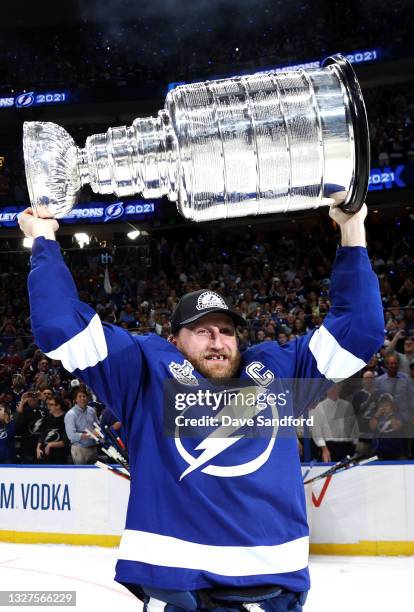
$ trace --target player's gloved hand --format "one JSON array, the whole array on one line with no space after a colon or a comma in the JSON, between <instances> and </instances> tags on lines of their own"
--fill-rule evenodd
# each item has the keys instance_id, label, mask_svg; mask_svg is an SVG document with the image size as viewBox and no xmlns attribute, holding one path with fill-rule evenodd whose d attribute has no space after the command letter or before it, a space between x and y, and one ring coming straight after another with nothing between
<instances>
[{"instance_id":1,"label":"player's gloved hand","mask_svg":"<svg viewBox=\"0 0 414 612\"><path fill-rule=\"evenodd\" d=\"M32 208L28 207L23 212L18 215L18 221L20 228L25 235L26 236L32 238L36 238L43 235L45 238L55 240L55 234L59 227L58 222L54 219L49 218L45 219L34 216Z\"/></svg>"}]
</instances>

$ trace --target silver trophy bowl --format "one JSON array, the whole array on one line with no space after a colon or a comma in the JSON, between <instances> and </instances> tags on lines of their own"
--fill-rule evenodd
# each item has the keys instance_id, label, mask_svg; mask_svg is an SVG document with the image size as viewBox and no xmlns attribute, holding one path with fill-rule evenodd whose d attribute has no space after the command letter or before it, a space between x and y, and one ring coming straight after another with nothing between
<instances>
[{"instance_id":1,"label":"silver trophy bowl","mask_svg":"<svg viewBox=\"0 0 414 612\"><path fill-rule=\"evenodd\" d=\"M341 55L325 59L321 69L261 72L251 75L179 86L168 93L164 107L156 117L138 118L129 126L109 128L107 133L88 136L85 148L78 148L64 128L51 123L29 122L24 124L24 154L27 180L31 203L36 215L60 218L71 211L82 187L88 183L96 194L115 194L118 198L140 193L143 198L166 198L176 202L179 212L188 219L200 221L303 210L330 204L334 193L343 195L341 206L345 212L354 213L363 205L368 186L370 153L367 118L361 91L352 66Z\"/></svg>"}]
</instances>

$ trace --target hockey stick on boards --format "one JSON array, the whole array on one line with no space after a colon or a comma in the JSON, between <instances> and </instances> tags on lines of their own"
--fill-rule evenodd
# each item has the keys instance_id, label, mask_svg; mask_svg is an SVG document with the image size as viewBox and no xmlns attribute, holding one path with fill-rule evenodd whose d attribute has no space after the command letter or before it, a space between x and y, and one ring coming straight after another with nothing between
<instances>
[{"instance_id":1,"label":"hockey stick on boards","mask_svg":"<svg viewBox=\"0 0 414 612\"><path fill-rule=\"evenodd\" d=\"M95 461L95 465L100 468L113 473L129 481L130 481L130 475L121 471L117 468L113 466L111 466L100 461Z\"/></svg>"},{"instance_id":2,"label":"hockey stick on boards","mask_svg":"<svg viewBox=\"0 0 414 612\"><path fill-rule=\"evenodd\" d=\"M379 459L375 455L367 458L363 455L355 455L352 457L347 457L336 464L324 472L314 477L304 481L304 485L312 483L316 481L339 473L346 470L366 464Z\"/></svg>"},{"instance_id":3,"label":"hockey stick on boards","mask_svg":"<svg viewBox=\"0 0 414 612\"><path fill-rule=\"evenodd\" d=\"M100 436L96 436L91 430L86 430L85 434L86 433L91 437L99 444L100 444L103 451L106 455L119 464L122 469L129 475L129 466L127 461L120 454L116 448L111 445L104 439Z\"/></svg>"},{"instance_id":4,"label":"hockey stick on boards","mask_svg":"<svg viewBox=\"0 0 414 612\"><path fill-rule=\"evenodd\" d=\"M120 453L127 462L128 460L128 456L126 448L119 436L117 436L112 432L110 427L107 425L104 426L104 429L107 436L105 436L99 423L95 422L94 423L95 430L97 430L102 438L107 439L109 438L112 442L114 446Z\"/></svg>"}]
</instances>

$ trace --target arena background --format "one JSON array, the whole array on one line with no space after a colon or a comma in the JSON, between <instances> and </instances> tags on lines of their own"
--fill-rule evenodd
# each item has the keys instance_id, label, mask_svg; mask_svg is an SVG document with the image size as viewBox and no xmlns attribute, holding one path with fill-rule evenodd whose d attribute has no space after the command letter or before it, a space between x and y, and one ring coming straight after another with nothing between
<instances>
[{"instance_id":1,"label":"arena background","mask_svg":"<svg viewBox=\"0 0 414 612\"><path fill-rule=\"evenodd\" d=\"M41 564L44 589L77 588L79 608L89 610L92 599L132 607L138 604L112 582L113 552L83 549L43 548L44 543L116 546L122 529L128 483L98 468L72 466L68 449L65 467L59 468L24 459L33 437L29 422L21 423L15 413L24 393L36 393L37 408L46 410L48 388L63 399L66 411L78 384L55 362L44 358L32 341L26 283L30 256L15 218L29 203L22 153L22 125L24 121L52 121L65 127L82 147L87 136L159 112L169 89L177 84L274 68L311 65L338 51L351 60L363 90L370 125L371 161L367 229L369 255L380 281L386 326L384 346L365 369L378 377L389 372L388 358L398 356L397 369L408 376L396 406L407 415L404 442L379 455L379 461L318 482L308 495L312 539L311 553L378 556L373 560L313 556L314 590L305 610L329 611L334 588L354 593L354 609L384 610L391 604L399 610L410 592L406 581L414 553L414 444L414 406L409 385L414 377L414 291L414 60L412 46L414 11L411 1L288 2L280 0L197 0L191 3L156 0L151 3L80 1L13 3L3 8L0 21L0 340L0 444L1 571L11 588L36 589L35 568ZM249 323L240 348L264 341L284 342L319 326L329 309L329 276L339 237L327 209L197 224L184 220L169 201L97 196L85 188L72 217L62 222L58 237L82 299L96 308L102 319L139 333L154 332L167 338L171 312L181 294L207 286L228 297ZM304 472L311 461L314 475L327 469L311 437L299 433ZM341 396L357 412L356 395L362 388L361 371L351 387L340 389ZM370 580L378 584L378 576L390 581L388 592L368 597ZM99 415L105 410L98 398L89 396ZM351 600L346 599L334 609L348 609ZM408 555L400 559L385 558L381 555ZM57 574L51 565L67 565Z\"/></svg>"}]
</instances>

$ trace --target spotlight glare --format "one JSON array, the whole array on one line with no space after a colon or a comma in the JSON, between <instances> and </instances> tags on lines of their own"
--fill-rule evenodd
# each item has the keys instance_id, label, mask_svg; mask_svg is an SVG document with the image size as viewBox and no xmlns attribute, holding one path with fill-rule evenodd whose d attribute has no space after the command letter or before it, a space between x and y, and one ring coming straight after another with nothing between
<instances>
[{"instance_id":1,"label":"spotlight glare","mask_svg":"<svg viewBox=\"0 0 414 612\"><path fill-rule=\"evenodd\" d=\"M135 230L127 233L127 237L132 240L135 240L138 236L139 238L140 232L141 234L140 230Z\"/></svg>"},{"instance_id":2,"label":"spotlight glare","mask_svg":"<svg viewBox=\"0 0 414 612\"><path fill-rule=\"evenodd\" d=\"M90 243L90 237L88 234L84 233L77 233L73 235L76 241L77 241L80 248L82 248Z\"/></svg>"}]
</instances>

